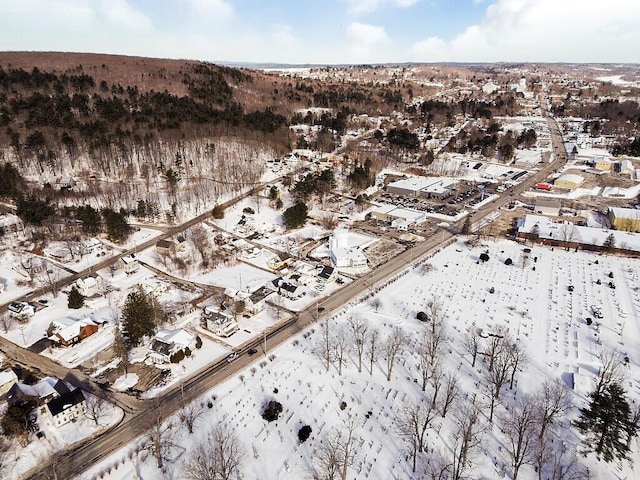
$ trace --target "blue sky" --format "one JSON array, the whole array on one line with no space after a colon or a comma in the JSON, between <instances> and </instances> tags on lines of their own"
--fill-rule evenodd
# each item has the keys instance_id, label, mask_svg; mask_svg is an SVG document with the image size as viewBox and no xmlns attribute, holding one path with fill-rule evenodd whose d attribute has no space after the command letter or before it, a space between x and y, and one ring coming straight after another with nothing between
<instances>
[{"instance_id":1,"label":"blue sky","mask_svg":"<svg viewBox=\"0 0 640 480\"><path fill-rule=\"evenodd\" d=\"M537 61L542 62L640 62L640 0L450 0L0 0L0 50L21 51L74 51L237 62L322 63L441 62Z\"/></svg>"}]
</instances>

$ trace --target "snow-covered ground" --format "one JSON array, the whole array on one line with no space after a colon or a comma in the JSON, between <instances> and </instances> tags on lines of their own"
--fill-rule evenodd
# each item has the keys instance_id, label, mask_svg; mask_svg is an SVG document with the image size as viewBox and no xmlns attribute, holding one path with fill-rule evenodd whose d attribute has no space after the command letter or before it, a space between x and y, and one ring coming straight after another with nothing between
<instances>
[{"instance_id":1,"label":"snow-covered ground","mask_svg":"<svg viewBox=\"0 0 640 480\"><path fill-rule=\"evenodd\" d=\"M22 478L24 474L36 465L50 463L50 458L53 453L61 451L68 446L102 432L119 422L123 416L122 410L106 402L103 405L103 412L98 420L98 425L92 420L84 416L79 416L75 421L56 427L46 415L38 415L38 423L42 437L31 442L23 448L14 443L4 458L7 463L11 465L10 469L5 470L7 477L3 477L3 480L16 480ZM89 401L96 401L93 396L85 392L85 397Z\"/></svg>"},{"instance_id":2,"label":"snow-covered ground","mask_svg":"<svg viewBox=\"0 0 640 480\"><path fill-rule=\"evenodd\" d=\"M384 356L379 356L370 375L367 363L361 373L357 373L355 353L349 351L343 374L339 375L334 361L328 373L316 351L323 338L319 324L311 327L256 362L251 368L217 387L199 400L207 414L197 421L195 434L189 435L177 418L172 418L174 442L187 449L185 454L171 460L163 473L156 468L152 457L144 452L135 454L135 444L122 449L83 475L82 479L128 480L136 474L141 478L174 478L180 474L194 444L203 440L212 424L222 420L232 425L247 451L243 472L244 479L305 479L323 438L335 429L342 429L348 418L355 419L357 427L356 456L348 478L366 479L413 479L405 442L397 435L396 420L404 405L424 398L417 380L417 341L427 326L414 318L432 297L441 302L448 326L449 347L443 361L446 371L456 372L463 392L458 404L464 409L473 398L481 405L487 397L478 373L483 367L472 368L462 345L462 333L471 325L487 334L501 327L510 333L528 353L531 362L517 376L514 391L504 389L502 396L505 405L511 405L515 396L532 393L547 379L565 379L572 373L576 383L573 396L574 412L560 423L570 450L576 451L576 437L570 422L579 407L584 405L599 366L598 354L604 349L617 350L630 358L625 385L629 399L640 401L640 260L534 246L526 253L522 245L504 240L471 248L462 242L455 243L376 292L379 306L370 301L342 309L330 320L333 333L347 326L347 318L360 315L367 320L370 329L377 328L383 340L396 326L408 333L408 344L394 370L392 380L387 382ZM474 478L495 479L505 477L509 463L501 430L483 416L481 422L487 429L475 458ZM637 478L631 466L599 463L591 456L578 458L597 479ZM449 451L453 414L435 419L427 434L427 449ZM277 399L285 407L279 421L269 424L259 417L261 407L270 399ZM302 424L308 424L314 429L309 440L299 446L296 434ZM599 305L604 317L588 327L585 319L592 316L591 305ZM519 479L538 478L531 466L525 465ZM632 459L638 462L638 444L634 441ZM491 257L487 263L477 261L484 251ZM497 416L506 412L505 406L497 406ZM610 272L617 289L609 289ZM507 258L513 259L513 265L504 265Z\"/></svg>"}]
</instances>

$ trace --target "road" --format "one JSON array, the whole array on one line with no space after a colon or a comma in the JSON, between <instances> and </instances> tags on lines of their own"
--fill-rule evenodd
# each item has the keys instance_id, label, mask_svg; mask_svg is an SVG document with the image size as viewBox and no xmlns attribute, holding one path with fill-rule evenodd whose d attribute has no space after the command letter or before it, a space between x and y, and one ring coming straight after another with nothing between
<instances>
[{"instance_id":1,"label":"road","mask_svg":"<svg viewBox=\"0 0 640 480\"><path fill-rule=\"evenodd\" d=\"M354 299L402 271L427 254L445 244L458 234L464 219L445 229L441 229L429 238L398 255L368 274L353 281L328 297L323 299L277 325L263 337L247 342L239 351L241 357L229 364L223 359L200 370L156 399L138 400L123 394L109 393L116 402L125 406L125 417L117 426L99 436L58 454L50 465L33 472L28 478L34 480L47 480L55 469L56 478L72 478L142 435L148 430L151 422L158 418L165 419L179 410L184 404L195 400L224 380L238 373L263 356L259 355L249 356L247 352L251 348L261 349L264 356L273 348L285 342L304 328L318 320L318 312L329 315ZM513 195L519 195L560 167L566 160L566 153L556 122L550 118L555 156L554 160L512 188ZM505 195L478 210L474 215L474 221L480 221L512 200L512 195ZM14 354L9 358L22 358L23 352L19 347L5 344L0 339L0 348L7 348ZM209 214L204 214L180 226L181 230L201 222ZM94 383L81 373L74 371L68 372L79 376L77 381L86 382L95 391ZM58 371L62 367L49 360L42 371ZM148 248L159 239L155 239L137 248ZM25 364L33 366L34 358L24 357ZM165 239L179 231L175 229L165 234ZM36 355L39 362L43 358Z\"/></svg>"}]
</instances>

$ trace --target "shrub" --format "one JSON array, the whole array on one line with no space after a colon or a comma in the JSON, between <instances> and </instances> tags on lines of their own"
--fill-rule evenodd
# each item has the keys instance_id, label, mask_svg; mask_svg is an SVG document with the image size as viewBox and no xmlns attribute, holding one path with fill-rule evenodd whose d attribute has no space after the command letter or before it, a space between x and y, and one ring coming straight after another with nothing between
<instances>
[{"instance_id":1,"label":"shrub","mask_svg":"<svg viewBox=\"0 0 640 480\"><path fill-rule=\"evenodd\" d=\"M190 348L188 347L187 346L184 350L184 353L185 357L190 357L192 353Z\"/></svg>"},{"instance_id":2,"label":"shrub","mask_svg":"<svg viewBox=\"0 0 640 480\"><path fill-rule=\"evenodd\" d=\"M504 263L506 264L504 265L512 265L513 262L511 258L507 258Z\"/></svg>"},{"instance_id":3,"label":"shrub","mask_svg":"<svg viewBox=\"0 0 640 480\"><path fill-rule=\"evenodd\" d=\"M243 213L250 214L255 214L255 210L253 208L249 207L245 207L243 210Z\"/></svg>"},{"instance_id":4,"label":"shrub","mask_svg":"<svg viewBox=\"0 0 640 480\"><path fill-rule=\"evenodd\" d=\"M271 400L267 405L262 414L262 417L265 421L270 422L276 421L279 417L283 410L282 404L275 400Z\"/></svg>"},{"instance_id":5,"label":"shrub","mask_svg":"<svg viewBox=\"0 0 640 480\"><path fill-rule=\"evenodd\" d=\"M308 425L303 425L298 432L298 435L299 443L303 443L309 438L311 433L312 433L312 428Z\"/></svg>"},{"instance_id":6,"label":"shrub","mask_svg":"<svg viewBox=\"0 0 640 480\"><path fill-rule=\"evenodd\" d=\"M487 253L482 253L479 258L480 260L480 261L484 262L488 261L490 257L489 256Z\"/></svg>"},{"instance_id":7,"label":"shrub","mask_svg":"<svg viewBox=\"0 0 640 480\"><path fill-rule=\"evenodd\" d=\"M202 347L203 343L201 337L197 336L196 339L196 343L195 345L196 349L200 349Z\"/></svg>"},{"instance_id":8,"label":"shrub","mask_svg":"<svg viewBox=\"0 0 640 480\"><path fill-rule=\"evenodd\" d=\"M213 208L212 213L212 217L215 219L220 219L224 218L225 212L224 208L220 206L217 205Z\"/></svg>"},{"instance_id":9,"label":"shrub","mask_svg":"<svg viewBox=\"0 0 640 480\"><path fill-rule=\"evenodd\" d=\"M417 313L416 318L420 321L425 322L429 320L428 315L423 311L421 311Z\"/></svg>"},{"instance_id":10,"label":"shrub","mask_svg":"<svg viewBox=\"0 0 640 480\"><path fill-rule=\"evenodd\" d=\"M588 317L586 319L586 323L588 326L592 325L593 322L592 318Z\"/></svg>"},{"instance_id":11,"label":"shrub","mask_svg":"<svg viewBox=\"0 0 640 480\"><path fill-rule=\"evenodd\" d=\"M347 406L347 403L345 401L341 401L340 405L340 409L343 410L345 410Z\"/></svg>"},{"instance_id":12,"label":"shrub","mask_svg":"<svg viewBox=\"0 0 640 480\"><path fill-rule=\"evenodd\" d=\"M494 294L495 292L495 288L493 287L491 287L489 291L489 293Z\"/></svg>"},{"instance_id":13,"label":"shrub","mask_svg":"<svg viewBox=\"0 0 640 480\"><path fill-rule=\"evenodd\" d=\"M185 359L185 352L181 350L177 352L170 356L170 362L173 363L178 363Z\"/></svg>"}]
</instances>

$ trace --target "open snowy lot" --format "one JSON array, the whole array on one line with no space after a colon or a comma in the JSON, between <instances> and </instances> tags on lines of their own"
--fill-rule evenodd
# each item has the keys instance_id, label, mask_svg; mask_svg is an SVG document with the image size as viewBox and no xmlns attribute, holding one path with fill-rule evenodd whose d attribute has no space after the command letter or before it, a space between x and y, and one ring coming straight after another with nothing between
<instances>
[{"instance_id":1,"label":"open snowy lot","mask_svg":"<svg viewBox=\"0 0 640 480\"><path fill-rule=\"evenodd\" d=\"M242 467L244 479L308 479L310 469L331 437L344 431L350 419L354 421L354 455L348 478L389 479L422 478L429 459L449 458L455 442L455 419L470 414L473 404L481 409L478 423L483 429L482 439L474 453L471 477L482 479L511 478L508 442L500 426L517 401L535 392L546 379L574 380L573 409L555 425L567 449L566 460L579 448L577 430L569 425L591 390L599 367L599 352L615 350L629 357L624 385L629 399L639 401L640 323L640 261L536 246L526 252L521 244L504 241L471 247L458 241L375 292L375 296L336 314L328 323L335 354L328 371L320 351L324 341L322 325L315 325L256 362L248 371L224 383L200 400L205 414L197 420L195 432L191 435L176 417L168 420L174 424L169 441L186 449L174 449L162 472L156 468L152 454L138 448L142 440L119 451L80 478L128 479L137 474L141 479L180 478L193 445L204 440L212 424L223 421L234 429L247 453ZM416 314L435 298L439 302L446 325L446 342L442 359L442 394L446 378L456 377L460 391L446 416L435 415L426 432L425 445L430 454L418 453L417 474L412 474L410 446L399 433L399 421L407 407L431 398L435 381L422 392L419 347L429 324L416 321ZM513 337L530 358L516 373L513 389L504 384L492 423L488 420L489 391L481 373L487 370L481 354L474 368L463 344L463 334L469 327L479 334L482 351L497 332ZM359 317L366 321L369 331L379 330L378 353L371 371L366 351L361 374L353 341L348 320ZM598 463L593 455L576 458L596 479L637 478L629 464ZM405 333L405 346L398 355L389 381L384 345L398 327ZM276 398L284 406L279 420L267 424L259 415L265 403ZM310 439L299 445L296 433L304 423L312 427ZM524 464L518 478L537 479L533 466ZM343 362L338 362L340 339L347 336ZM599 306L603 318L594 318L592 305ZM483 252L490 257L485 263L478 260ZM587 326L587 317L596 321Z\"/></svg>"}]
</instances>

